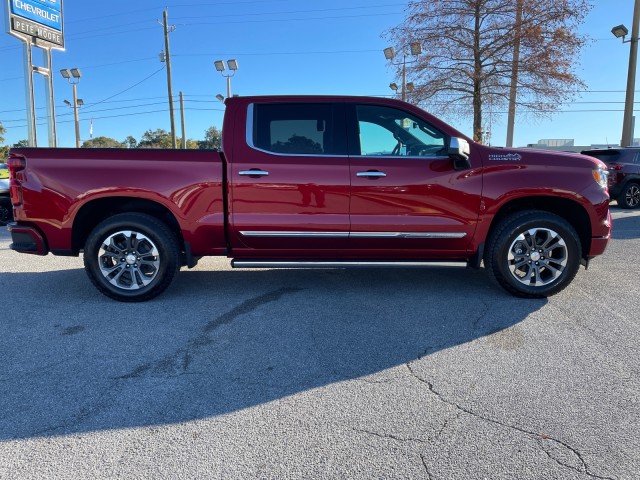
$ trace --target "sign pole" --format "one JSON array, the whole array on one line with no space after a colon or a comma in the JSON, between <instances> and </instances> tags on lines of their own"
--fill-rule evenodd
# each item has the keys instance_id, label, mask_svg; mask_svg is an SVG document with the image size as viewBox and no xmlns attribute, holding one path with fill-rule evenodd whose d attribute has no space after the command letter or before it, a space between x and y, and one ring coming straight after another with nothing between
<instances>
[{"instance_id":1,"label":"sign pole","mask_svg":"<svg viewBox=\"0 0 640 480\"><path fill-rule=\"evenodd\" d=\"M47 77L45 84L48 132L48 143L50 147L57 147L52 60L51 49L64 50L63 0L0 0L4 3L6 33L19 39L23 44L23 60L28 141L28 145L32 147L38 147L33 73L38 73ZM33 47L37 47L43 50L44 67L33 66Z\"/></svg>"},{"instance_id":2,"label":"sign pole","mask_svg":"<svg viewBox=\"0 0 640 480\"><path fill-rule=\"evenodd\" d=\"M47 122L48 126L48 139L49 147L53 148L57 147L57 137L55 113L53 75L52 57L50 48L43 49L43 59L45 67L48 71L45 85L46 99Z\"/></svg>"},{"instance_id":3,"label":"sign pole","mask_svg":"<svg viewBox=\"0 0 640 480\"><path fill-rule=\"evenodd\" d=\"M23 44L24 66L25 92L26 106L28 133L28 143L30 147L37 147L37 139L36 118L34 94L33 69L32 47L30 42L24 41Z\"/></svg>"}]
</instances>

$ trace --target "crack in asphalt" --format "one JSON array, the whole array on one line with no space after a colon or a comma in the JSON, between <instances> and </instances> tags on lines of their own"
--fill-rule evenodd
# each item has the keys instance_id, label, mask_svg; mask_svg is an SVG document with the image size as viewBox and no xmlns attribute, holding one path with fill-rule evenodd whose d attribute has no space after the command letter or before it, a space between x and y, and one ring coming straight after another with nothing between
<instances>
[{"instance_id":1,"label":"crack in asphalt","mask_svg":"<svg viewBox=\"0 0 640 480\"><path fill-rule=\"evenodd\" d=\"M80 410L69 419L57 425L48 427L44 429L34 432L32 436L42 436L49 435L57 431L61 431L63 432L71 427L78 426L90 417L94 416L107 409L111 406L111 400L117 393L119 389L117 385L110 385L102 389L102 394L97 396L98 400L96 403L90 406L80 408Z\"/></svg>"},{"instance_id":2,"label":"crack in asphalt","mask_svg":"<svg viewBox=\"0 0 640 480\"><path fill-rule=\"evenodd\" d=\"M484 307L483 309L476 317L471 323L471 327L475 332L477 330L480 323L491 309L491 306L486 302L482 299L483 300L480 300Z\"/></svg>"},{"instance_id":3,"label":"crack in asphalt","mask_svg":"<svg viewBox=\"0 0 640 480\"><path fill-rule=\"evenodd\" d=\"M449 424L459 419L462 414L462 412L458 410L458 411L455 416L447 418L442 426L435 436L434 439L439 439L442 435Z\"/></svg>"},{"instance_id":4,"label":"crack in asphalt","mask_svg":"<svg viewBox=\"0 0 640 480\"><path fill-rule=\"evenodd\" d=\"M442 402L455 408L462 412L486 422L490 423L514 430L534 438L546 454L559 465L573 470L593 478L605 480L616 480L615 478L602 476L592 473L582 455L577 449L562 441L544 434L533 432L517 426L508 424L489 417L484 416L460 405L453 401L446 398L439 392L434 387L432 383L424 379L414 372L409 362L405 364L412 377L413 377L426 386L432 394ZM544 446L544 441L550 441L565 448L574 454L581 464L581 468L563 462L552 455Z\"/></svg>"},{"instance_id":5,"label":"crack in asphalt","mask_svg":"<svg viewBox=\"0 0 640 480\"><path fill-rule=\"evenodd\" d=\"M382 434L377 432L371 431L364 429L352 428L353 431L377 437L385 440L389 440L389 439L403 443L414 442L422 444L429 444L429 441L423 439L410 437L404 438L396 435L390 434ZM427 475L427 480L433 480L433 477L430 471L426 462L426 458L421 454L420 455L421 462L424 468Z\"/></svg>"},{"instance_id":6,"label":"crack in asphalt","mask_svg":"<svg viewBox=\"0 0 640 480\"><path fill-rule=\"evenodd\" d=\"M425 458L424 455L420 455L420 456L422 463L423 466L426 472L428 480L433 480L433 478L434 478L429 469Z\"/></svg>"},{"instance_id":7,"label":"crack in asphalt","mask_svg":"<svg viewBox=\"0 0 640 480\"><path fill-rule=\"evenodd\" d=\"M390 434L383 434L376 432L371 431L364 429L353 428L353 431L360 433L366 434L377 437L383 439L389 439L404 443L409 442L415 442L423 444L427 444L430 443L426 440L418 438L414 438L410 437L406 438L400 437L396 435Z\"/></svg>"},{"instance_id":8,"label":"crack in asphalt","mask_svg":"<svg viewBox=\"0 0 640 480\"><path fill-rule=\"evenodd\" d=\"M263 305L279 300L283 296L301 291L301 288L284 287L274 291L246 300L229 311L205 324L201 334L187 342L187 347L179 349L161 359L148 362L137 367L128 373L112 379L119 380L139 378L149 374L166 377L175 377L185 374L197 350L211 344L214 340L210 335L218 328L231 322L240 316L250 313Z\"/></svg>"}]
</instances>

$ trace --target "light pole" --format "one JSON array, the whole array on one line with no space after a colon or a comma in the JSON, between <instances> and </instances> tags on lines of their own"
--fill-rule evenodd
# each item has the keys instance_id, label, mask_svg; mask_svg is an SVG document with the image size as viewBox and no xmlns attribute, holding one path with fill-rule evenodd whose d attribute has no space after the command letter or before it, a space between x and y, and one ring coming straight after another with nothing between
<instances>
[{"instance_id":1,"label":"light pole","mask_svg":"<svg viewBox=\"0 0 640 480\"><path fill-rule=\"evenodd\" d=\"M635 0L631 39L627 40L625 38L628 33L628 29L623 25L619 25L613 28L612 32L616 38L622 38L623 43L631 43L630 50L627 85L625 106L621 144L622 148L633 144L633 117L634 95L637 63L638 43L640 20L640 0Z\"/></svg>"},{"instance_id":2,"label":"light pole","mask_svg":"<svg viewBox=\"0 0 640 480\"><path fill-rule=\"evenodd\" d=\"M238 64L236 59L231 59L226 62L229 72L230 73L223 73L226 71L225 62L222 60L218 60L214 61L214 65L216 70L221 73L222 76L226 78L227 84L227 98L231 98L231 77L233 77L238 69Z\"/></svg>"},{"instance_id":3,"label":"light pole","mask_svg":"<svg viewBox=\"0 0 640 480\"><path fill-rule=\"evenodd\" d=\"M412 42L408 45L401 46L403 58L402 62L394 63L393 60L396 56L396 53L393 47L388 47L383 50L386 59L389 60L392 65L402 65L402 82L401 97L402 101L406 101L407 84L406 79L406 63L416 63L418 59L407 61L407 56L411 55L416 57L422 53L421 42ZM397 85L393 83L389 86L393 90L397 92ZM410 50L406 50L408 46ZM396 88L392 87L395 85Z\"/></svg>"},{"instance_id":4,"label":"light pole","mask_svg":"<svg viewBox=\"0 0 640 480\"><path fill-rule=\"evenodd\" d=\"M82 74L78 68L73 68L71 69L61 69L60 72L63 78L67 79L70 84L72 84L73 94L73 104L71 104L66 100L63 102L73 108L74 112L75 128L76 144L76 148L80 148L80 138L79 117L78 110L84 103L82 100L77 98L77 85L79 82Z\"/></svg>"}]
</instances>

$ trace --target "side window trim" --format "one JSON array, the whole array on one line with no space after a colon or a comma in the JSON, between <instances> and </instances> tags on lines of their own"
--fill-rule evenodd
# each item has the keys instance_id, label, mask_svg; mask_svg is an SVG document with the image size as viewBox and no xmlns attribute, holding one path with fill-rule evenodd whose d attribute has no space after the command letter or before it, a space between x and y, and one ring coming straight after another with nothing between
<instances>
[{"instance_id":1,"label":"side window trim","mask_svg":"<svg viewBox=\"0 0 640 480\"><path fill-rule=\"evenodd\" d=\"M254 103L250 103L247 108L246 129L245 127L246 135L246 142L247 146L256 151L274 156L283 157L320 157L343 158L348 158L349 154L339 154L317 153L318 154L287 153L273 152L256 146L254 142L254 135L256 128L256 123ZM338 132L335 124L333 127L333 134L337 136ZM331 104L333 109L335 109L335 104Z\"/></svg>"}]
</instances>

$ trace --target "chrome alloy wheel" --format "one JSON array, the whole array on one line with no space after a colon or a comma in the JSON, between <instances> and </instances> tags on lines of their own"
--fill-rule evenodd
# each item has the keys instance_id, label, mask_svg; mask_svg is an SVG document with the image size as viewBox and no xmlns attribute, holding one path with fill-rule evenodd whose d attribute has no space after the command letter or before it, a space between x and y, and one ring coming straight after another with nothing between
<instances>
[{"instance_id":1,"label":"chrome alloy wheel","mask_svg":"<svg viewBox=\"0 0 640 480\"><path fill-rule=\"evenodd\" d=\"M113 233L103 241L98 253L98 262L101 273L112 285L125 290L136 290L148 285L156 278L160 265L160 259L158 249L154 243L146 236L138 232L126 230Z\"/></svg>"},{"instance_id":2,"label":"chrome alloy wheel","mask_svg":"<svg viewBox=\"0 0 640 480\"><path fill-rule=\"evenodd\" d=\"M513 277L522 284L536 287L548 285L561 276L567 266L568 254L566 243L558 233L550 229L542 228L533 228L518 235L509 248L508 255L508 266Z\"/></svg>"},{"instance_id":3,"label":"chrome alloy wheel","mask_svg":"<svg viewBox=\"0 0 640 480\"><path fill-rule=\"evenodd\" d=\"M640 187L635 184L628 188L625 194L625 199L628 206L632 208L636 208L640 203Z\"/></svg>"}]
</instances>

